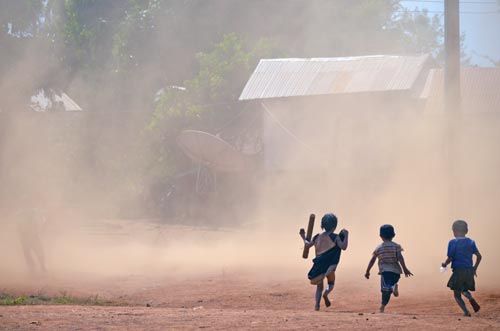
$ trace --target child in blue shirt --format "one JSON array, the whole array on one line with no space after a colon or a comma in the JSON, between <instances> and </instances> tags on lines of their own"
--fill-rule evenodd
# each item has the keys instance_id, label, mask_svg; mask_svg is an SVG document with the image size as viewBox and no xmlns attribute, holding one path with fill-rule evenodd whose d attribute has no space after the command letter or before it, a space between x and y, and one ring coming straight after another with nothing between
<instances>
[{"instance_id":1,"label":"child in blue shirt","mask_svg":"<svg viewBox=\"0 0 500 331\"><path fill-rule=\"evenodd\" d=\"M454 291L455 300L463 311L465 316L471 316L462 298L462 294L468 299L475 312L479 311L480 307L469 291L475 291L475 283L474 276L477 276L477 269L482 257L478 249L474 240L466 237L468 230L468 226L466 222L462 220L456 220L451 227L455 238L449 241L446 261L441 264L444 269L451 261L451 267L453 271L452 275L449 280L447 286ZM476 260L473 266L472 255L476 255Z\"/></svg>"}]
</instances>

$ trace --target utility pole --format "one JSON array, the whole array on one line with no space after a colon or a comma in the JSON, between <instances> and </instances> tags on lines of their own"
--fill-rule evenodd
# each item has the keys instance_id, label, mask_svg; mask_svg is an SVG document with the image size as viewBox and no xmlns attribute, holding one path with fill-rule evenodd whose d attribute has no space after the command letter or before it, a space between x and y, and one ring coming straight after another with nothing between
<instances>
[{"instance_id":1,"label":"utility pole","mask_svg":"<svg viewBox=\"0 0 500 331\"><path fill-rule=\"evenodd\" d=\"M446 154L445 165L446 163L447 176L449 216L450 220L457 216L457 207L461 205L459 201L460 196L458 151L460 126L461 120L461 98L460 75L460 48L459 7L459 0L444 0L445 50L444 87L444 117L446 122L445 127L446 132L445 136Z\"/></svg>"},{"instance_id":2,"label":"utility pole","mask_svg":"<svg viewBox=\"0 0 500 331\"><path fill-rule=\"evenodd\" d=\"M460 39L459 16L459 0L445 0L445 13L444 17L445 33L445 60L444 81L445 111L448 113L459 113L461 104L460 79Z\"/></svg>"}]
</instances>

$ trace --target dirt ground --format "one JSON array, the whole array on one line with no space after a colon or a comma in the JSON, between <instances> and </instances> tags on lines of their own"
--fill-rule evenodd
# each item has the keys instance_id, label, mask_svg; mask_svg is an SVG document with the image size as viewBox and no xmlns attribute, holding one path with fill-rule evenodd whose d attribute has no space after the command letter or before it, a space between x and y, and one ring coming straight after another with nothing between
<instances>
[{"instance_id":1,"label":"dirt ground","mask_svg":"<svg viewBox=\"0 0 500 331\"><path fill-rule=\"evenodd\" d=\"M38 293L55 294L63 289L75 295L82 296L98 294L104 298L122 302L126 306L85 306L63 305L13 306L0 306L0 330L225 330L302 330L310 328L336 330L450 330L457 329L500 330L500 291L488 290L477 291L476 296L482 307L481 311L469 318L461 316L450 292L445 289L426 293L405 288L406 279L402 281L400 298L393 298L384 314L377 313L379 297L377 280L364 281L340 278L332 295L333 305L318 312L312 310L314 289L302 280L256 280L250 275L221 275L199 279L150 279L138 277L125 277L87 283L64 283L42 287L35 283L32 288L19 288L13 283L6 288L12 293Z\"/></svg>"},{"instance_id":2,"label":"dirt ground","mask_svg":"<svg viewBox=\"0 0 500 331\"><path fill-rule=\"evenodd\" d=\"M0 234L0 242L4 245L0 252L0 294L7 293L14 297L30 295L52 297L66 295L76 298L98 297L104 305L36 305L0 306L0 330L273 330L304 330L312 328L334 330L450 330L460 329L500 330L500 288L497 281L486 282L485 272L493 267L485 263L479 274L475 296L483 308L470 318L463 317L449 290L445 286L449 274L438 274L439 256L430 265L427 276L425 268L418 264L411 248L407 256L416 277L409 279L403 278L400 283L400 297L391 299L384 314L377 313L380 300L379 278L374 268L370 281L363 278L369 248L362 250L359 259L355 253L362 247L372 247L375 243L352 242L353 249L347 251L337 274L336 286L331 295L333 305L318 312L313 310L315 288L309 284L305 276L310 266L310 260L300 259L302 247L295 230L278 238L275 231L272 238L243 231L239 233L216 230L197 230L177 226L161 228L149 224L102 222L95 226L88 222L84 228L72 226L72 232L55 233L47 247L48 273L41 277L27 278L15 231L6 228ZM272 242L272 248L254 244L257 242ZM143 246L151 242L155 246Z\"/></svg>"}]
</instances>

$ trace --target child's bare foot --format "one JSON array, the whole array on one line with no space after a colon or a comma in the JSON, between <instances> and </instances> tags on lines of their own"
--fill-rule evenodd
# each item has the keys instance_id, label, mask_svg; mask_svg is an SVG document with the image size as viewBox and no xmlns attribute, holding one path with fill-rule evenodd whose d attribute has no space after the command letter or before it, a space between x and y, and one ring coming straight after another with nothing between
<instances>
[{"instance_id":1,"label":"child's bare foot","mask_svg":"<svg viewBox=\"0 0 500 331\"><path fill-rule=\"evenodd\" d=\"M325 306L328 307L332 306L331 305L331 303L327 295L324 294L323 297L325 302Z\"/></svg>"},{"instance_id":2,"label":"child's bare foot","mask_svg":"<svg viewBox=\"0 0 500 331\"><path fill-rule=\"evenodd\" d=\"M382 304L380 307L380 311L379 309L380 313L384 313L385 307L386 306Z\"/></svg>"},{"instance_id":3,"label":"child's bare foot","mask_svg":"<svg viewBox=\"0 0 500 331\"><path fill-rule=\"evenodd\" d=\"M470 299L470 304L472 305L474 312L478 312L480 309L480 305L476 302L477 301L473 298Z\"/></svg>"},{"instance_id":4,"label":"child's bare foot","mask_svg":"<svg viewBox=\"0 0 500 331\"><path fill-rule=\"evenodd\" d=\"M393 288L393 293L395 297L398 297L399 296L398 285L399 284L395 284Z\"/></svg>"}]
</instances>

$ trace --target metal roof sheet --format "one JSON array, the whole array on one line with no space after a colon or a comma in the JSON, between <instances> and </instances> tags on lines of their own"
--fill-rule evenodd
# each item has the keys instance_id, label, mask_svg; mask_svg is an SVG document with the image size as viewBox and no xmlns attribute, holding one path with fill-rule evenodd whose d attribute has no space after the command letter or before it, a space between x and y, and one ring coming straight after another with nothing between
<instances>
[{"instance_id":1,"label":"metal roof sheet","mask_svg":"<svg viewBox=\"0 0 500 331\"><path fill-rule=\"evenodd\" d=\"M461 99L462 111L465 113L500 113L500 68L488 68L466 67L461 69ZM424 88L422 92L422 97L427 98L426 109L432 111L444 109L443 98L443 69L433 69L430 72Z\"/></svg>"},{"instance_id":2,"label":"metal roof sheet","mask_svg":"<svg viewBox=\"0 0 500 331\"><path fill-rule=\"evenodd\" d=\"M370 56L330 58L314 58L302 59L298 58L276 59L261 59L240 95L240 100L261 99L284 97L334 94L364 92L404 90L410 90L413 86L429 58L429 55L411 56L399 56L376 55Z\"/></svg>"},{"instance_id":3,"label":"metal roof sheet","mask_svg":"<svg viewBox=\"0 0 500 331\"><path fill-rule=\"evenodd\" d=\"M40 112L48 111L54 109L57 104L61 106L60 110L67 111L82 111L81 107L65 93L61 91L55 91L51 89L44 89L42 88L37 90L35 94L30 98L30 108L35 111Z\"/></svg>"}]
</instances>

